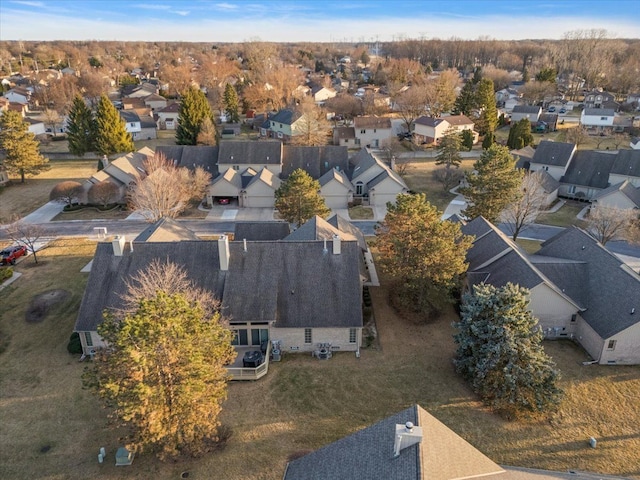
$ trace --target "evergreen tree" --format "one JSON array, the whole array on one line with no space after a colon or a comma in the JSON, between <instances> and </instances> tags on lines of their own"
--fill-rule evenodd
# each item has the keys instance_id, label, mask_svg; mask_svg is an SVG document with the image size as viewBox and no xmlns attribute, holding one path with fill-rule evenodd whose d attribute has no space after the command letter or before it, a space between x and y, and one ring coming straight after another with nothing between
<instances>
[{"instance_id":1,"label":"evergreen tree","mask_svg":"<svg viewBox=\"0 0 640 480\"><path fill-rule=\"evenodd\" d=\"M472 83L477 85L483 78L482 72L482 68L480 67L476 67L474 70L474 74L472 79Z\"/></svg>"},{"instance_id":2,"label":"evergreen tree","mask_svg":"<svg viewBox=\"0 0 640 480\"><path fill-rule=\"evenodd\" d=\"M476 94L476 105L480 112L478 119L476 121L476 125L481 136L486 134L486 133L495 131L498 119L498 109L497 111L493 80L484 77L477 85Z\"/></svg>"},{"instance_id":3,"label":"evergreen tree","mask_svg":"<svg viewBox=\"0 0 640 480\"><path fill-rule=\"evenodd\" d=\"M533 141L533 137L531 133L531 126L529 121L526 117L511 126L507 143L507 146L511 149L520 149L532 143Z\"/></svg>"},{"instance_id":4,"label":"evergreen tree","mask_svg":"<svg viewBox=\"0 0 640 480\"><path fill-rule=\"evenodd\" d=\"M465 197L469 206L462 212L465 217L471 219L481 216L491 222L496 222L504 208L517 197L521 183L523 174L515 168L515 159L510 153L508 148L494 143L489 149L483 151L481 156L474 164L474 171L466 173L466 179L468 186L460 189L460 193Z\"/></svg>"},{"instance_id":5,"label":"evergreen tree","mask_svg":"<svg viewBox=\"0 0 640 480\"><path fill-rule=\"evenodd\" d=\"M228 82L225 87L224 96L223 98L228 122L231 123L236 123L240 120L238 111L239 109L239 102L237 93L234 87Z\"/></svg>"},{"instance_id":6,"label":"evergreen tree","mask_svg":"<svg viewBox=\"0 0 640 480\"><path fill-rule=\"evenodd\" d=\"M535 80L539 82L546 82L555 83L557 74L556 70L552 67L548 67L546 68L542 68L535 76Z\"/></svg>"},{"instance_id":7,"label":"evergreen tree","mask_svg":"<svg viewBox=\"0 0 640 480\"><path fill-rule=\"evenodd\" d=\"M176 132L176 143L179 145L196 145L198 136L205 118L209 117L213 123L213 115L209 104L203 92L199 89L191 86L182 95L179 109L178 124Z\"/></svg>"},{"instance_id":8,"label":"evergreen tree","mask_svg":"<svg viewBox=\"0 0 640 480\"><path fill-rule=\"evenodd\" d=\"M380 255L382 267L393 277L399 279L398 291L402 302L408 307L426 314L439 309L451 298L451 290L456 286L458 277L466 271L467 265L465 261L466 254L471 245L472 237L464 236L461 232L459 224L441 219L442 213L427 201L424 194L406 195L398 195L395 205L388 203L388 212L384 220L376 229L376 244Z\"/></svg>"},{"instance_id":9,"label":"evergreen tree","mask_svg":"<svg viewBox=\"0 0 640 480\"><path fill-rule=\"evenodd\" d=\"M462 138L460 133L454 128L449 128L444 134L439 143L437 148L438 152L436 159L436 165L444 165L448 168L454 167L458 168L460 166L462 159L460 155L460 151L462 147Z\"/></svg>"},{"instance_id":10,"label":"evergreen tree","mask_svg":"<svg viewBox=\"0 0 640 480\"><path fill-rule=\"evenodd\" d=\"M320 185L317 180L313 180L311 176L305 171L301 169L296 169L282 185L275 191L275 207L283 218L289 222L294 223L299 227L314 216L317 215L324 218L330 213L330 209L328 209L323 198L319 193Z\"/></svg>"},{"instance_id":11,"label":"evergreen tree","mask_svg":"<svg viewBox=\"0 0 640 480\"><path fill-rule=\"evenodd\" d=\"M523 70L522 77L522 81L525 83L529 82L530 78L530 76L527 68L525 67Z\"/></svg>"},{"instance_id":12,"label":"evergreen tree","mask_svg":"<svg viewBox=\"0 0 640 480\"><path fill-rule=\"evenodd\" d=\"M39 151L39 143L36 139L34 134L28 131L29 125L22 117L19 112L8 110L3 113L0 117L0 148L5 150L5 157L2 163L9 173L15 175L20 175L21 179L21 183L25 183L25 177L35 175L41 172L49 170L50 167L48 158L43 157Z\"/></svg>"},{"instance_id":13,"label":"evergreen tree","mask_svg":"<svg viewBox=\"0 0 640 480\"><path fill-rule=\"evenodd\" d=\"M233 333L221 324L219 312L210 316L200 303L192 301L184 294L167 294L160 290L154 297L140 299L136 310L121 318L108 314L97 330L110 347L101 350L83 379L86 386L97 392L114 411L115 417L131 431L129 441L138 452L156 451L161 458L175 457L181 454L197 455L205 452L209 442L216 438L222 404L227 394L227 376L225 365L233 361L236 354L231 344Z\"/></svg>"},{"instance_id":14,"label":"evergreen tree","mask_svg":"<svg viewBox=\"0 0 640 480\"><path fill-rule=\"evenodd\" d=\"M453 109L453 114L462 114L467 116L471 115L471 113L476 107L476 100L474 84L472 82L468 82L464 84L464 85L455 101Z\"/></svg>"},{"instance_id":15,"label":"evergreen tree","mask_svg":"<svg viewBox=\"0 0 640 480\"><path fill-rule=\"evenodd\" d=\"M474 143L474 134L472 130L466 129L462 131L462 145L467 151L471 151L473 147Z\"/></svg>"},{"instance_id":16,"label":"evergreen tree","mask_svg":"<svg viewBox=\"0 0 640 480\"><path fill-rule=\"evenodd\" d=\"M489 132L483 137L482 148L485 150L492 146L495 142L495 136L494 132Z\"/></svg>"},{"instance_id":17,"label":"evergreen tree","mask_svg":"<svg viewBox=\"0 0 640 480\"><path fill-rule=\"evenodd\" d=\"M103 94L98 101L95 124L96 128L95 139L95 151L101 155L109 155L117 153L126 153L134 151L135 147L130 133L126 132L125 122L107 96Z\"/></svg>"},{"instance_id":18,"label":"evergreen tree","mask_svg":"<svg viewBox=\"0 0 640 480\"><path fill-rule=\"evenodd\" d=\"M96 126L91 112L80 95L74 98L68 117L67 134L69 149L71 153L78 156L82 156L88 152L93 151L94 147Z\"/></svg>"},{"instance_id":19,"label":"evergreen tree","mask_svg":"<svg viewBox=\"0 0 640 480\"><path fill-rule=\"evenodd\" d=\"M553 411L559 406L563 393L557 385L559 374L553 362L545 353L541 344L542 336L537 320L528 309L528 290L508 283L500 288L483 284L474 286L473 294L467 293L463 298L459 322L454 325L458 330L454 337L458 346L455 362L457 371L465 377L484 401L493 408L509 415L532 414Z\"/></svg>"}]
</instances>

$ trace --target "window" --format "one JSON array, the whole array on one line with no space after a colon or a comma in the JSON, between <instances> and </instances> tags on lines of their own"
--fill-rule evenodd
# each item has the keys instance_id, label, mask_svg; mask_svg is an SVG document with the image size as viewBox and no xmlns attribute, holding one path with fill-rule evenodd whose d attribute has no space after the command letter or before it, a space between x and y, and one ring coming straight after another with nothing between
<instances>
[{"instance_id":1,"label":"window","mask_svg":"<svg viewBox=\"0 0 640 480\"><path fill-rule=\"evenodd\" d=\"M548 166L544 166L543 169L543 170L548 171L549 169L549 167Z\"/></svg>"},{"instance_id":2,"label":"window","mask_svg":"<svg viewBox=\"0 0 640 480\"><path fill-rule=\"evenodd\" d=\"M367 133L366 132L366 129L361 129L360 133L363 134Z\"/></svg>"},{"instance_id":3,"label":"window","mask_svg":"<svg viewBox=\"0 0 640 480\"><path fill-rule=\"evenodd\" d=\"M571 317L571 321L572 323L576 322L577 318L577 314L573 314Z\"/></svg>"},{"instance_id":4,"label":"window","mask_svg":"<svg viewBox=\"0 0 640 480\"><path fill-rule=\"evenodd\" d=\"M310 328L305 328L304 333L304 343L307 344L311 344L312 342L312 329Z\"/></svg>"},{"instance_id":5,"label":"window","mask_svg":"<svg viewBox=\"0 0 640 480\"><path fill-rule=\"evenodd\" d=\"M281 139L282 137L283 139L283 135L282 132L277 132L277 137Z\"/></svg>"},{"instance_id":6,"label":"window","mask_svg":"<svg viewBox=\"0 0 640 480\"><path fill-rule=\"evenodd\" d=\"M356 195L362 195L363 193L363 183L361 182L357 182L356 185Z\"/></svg>"},{"instance_id":7,"label":"window","mask_svg":"<svg viewBox=\"0 0 640 480\"><path fill-rule=\"evenodd\" d=\"M356 343L357 337L357 329L355 328L350 328L349 331L349 343Z\"/></svg>"},{"instance_id":8,"label":"window","mask_svg":"<svg viewBox=\"0 0 640 480\"><path fill-rule=\"evenodd\" d=\"M569 185L568 192L570 194L574 194L576 193L576 189L575 185L571 185L570 187Z\"/></svg>"},{"instance_id":9,"label":"window","mask_svg":"<svg viewBox=\"0 0 640 480\"><path fill-rule=\"evenodd\" d=\"M255 346L259 346L263 342L269 340L269 329L251 329L251 344Z\"/></svg>"},{"instance_id":10,"label":"window","mask_svg":"<svg viewBox=\"0 0 640 480\"><path fill-rule=\"evenodd\" d=\"M239 170L239 165L233 165L233 169L237 171Z\"/></svg>"},{"instance_id":11,"label":"window","mask_svg":"<svg viewBox=\"0 0 640 480\"><path fill-rule=\"evenodd\" d=\"M376 133L377 129L374 129L374 133Z\"/></svg>"},{"instance_id":12,"label":"window","mask_svg":"<svg viewBox=\"0 0 640 480\"><path fill-rule=\"evenodd\" d=\"M607 350L615 350L616 342L616 340L610 340L608 341Z\"/></svg>"},{"instance_id":13,"label":"window","mask_svg":"<svg viewBox=\"0 0 640 480\"><path fill-rule=\"evenodd\" d=\"M91 332L84 332L86 345L89 347L93 346L92 335L91 337Z\"/></svg>"},{"instance_id":14,"label":"window","mask_svg":"<svg viewBox=\"0 0 640 480\"><path fill-rule=\"evenodd\" d=\"M247 330L243 329L244 330L234 330L234 337L232 341L232 345L248 345L248 337Z\"/></svg>"},{"instance_id":15,"label":"window","mask_svg":"<svg viewBox=\"0 0 640 480\"><path fill-rule=\"evenodd\" d=\"M606 118L608 117L604 116L599 118L601 119L599 120L604 121L608 119Z\"/></svg>"}]
</instances>

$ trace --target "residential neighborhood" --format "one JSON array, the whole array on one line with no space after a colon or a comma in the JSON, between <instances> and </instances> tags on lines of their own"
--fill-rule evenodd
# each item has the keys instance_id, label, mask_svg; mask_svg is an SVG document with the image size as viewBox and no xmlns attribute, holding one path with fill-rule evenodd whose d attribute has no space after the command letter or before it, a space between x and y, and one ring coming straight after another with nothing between
<instances>
[{"instance_id":1,"label":"residential neighborhood","mask_svg":"<svg viewBox=\"0 0 640 480\"><path fill-rule=\"evenodd\" d=\"M525 7L481 0L477 6L452 2L425 15L423 5L339 3L292 5L268 1L258 5L161 1L155 5L72 1L68 3L8 1L0 7L0 318L0 478L81 478L370 479L640 479L640 128L640 23L608 13L632 6L621 0L603 9L569 0L568 5Z\"/></svg>"}]
</instances>

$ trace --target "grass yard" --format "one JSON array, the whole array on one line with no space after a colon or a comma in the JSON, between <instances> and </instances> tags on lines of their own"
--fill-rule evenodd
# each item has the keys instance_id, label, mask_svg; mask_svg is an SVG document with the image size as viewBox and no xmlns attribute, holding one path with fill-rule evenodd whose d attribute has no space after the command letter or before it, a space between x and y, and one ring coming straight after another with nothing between
<instances>
[{"instance_id":1,"label":"grass yard","mask_svg":"<svg viewBox=\"0 0 640 480\"><path fill-rule=\"evenodd\" d=\"M549 342L544 345L563 372L562 386L568 392L560 412L549 421L508 422L486 410L452 368L453 346L451 322L457 319L452 309L429 323L411 315L400 316L388 304L391 287L371 288L379 338L375 348L363 350L361 358L343 352L324 362L305 355L287 354L280 363L271 363L269 374L258 382L232 382L221 420L235 432L224 450L195 460L161 463L151 455L138 456L130 468L114 467L114 451L119 444L117 432L107 429L106 412L88 392L81 389L80 378L84 365L66 352L66 343L71 333L87 276L78 271L90 260L95 244L75 238L55 243L41 253L41 264L34 267L31 258L16 267L24 276L1 292L3 307L0 313L0 335L9 345L0 358L0 478L23 479L86 479L155 478L159 480L179 478L182 471L190 471L190 478L259 479L281 479L288 455L322 446L417 402L499 464L566 471L572 469L630 476L640 479L640 401L640 367L582 366L586 354L570 342ZM54 289L68 290L68 300L55 307L41 323L26 323L25 313L32 296ZM99 447L108 449L105 464L96 462ZM590 448L587 441L592 436L598 439L598 449ZM427 436L424 441L438 441Z\"/></svg>"},{"instance_id":2,"label":"grass yard","mask_svg":"<svg viewBox=\"0 0 640 480\"><path fill-rule=\"evenodd\" d=\"M435 160L428 160L426 161L416 161L409 164L406 172L403 177L409 188L416 192L425 193L427 200L441 211L445 210L447 206L456 196L447 191L443 190L442 184L433 178L433 172L442 166L435 165ZM471 169L475 159L464 159L460 168L466 171Z\"/></svg>"},{"instance_id":3,"label":"grass yard","mask_svg":"<svg viewBox=\"0 0 640 480\"><path fill-rule=\"evenodd\" d=\"M518 238L516 242L525 252L532 255L536 253L541 247L541 241L535 240L522 239Z\"/></svg>"},{"instance_id":4,"label":"grass yard","mask_svg":"<svg viewBox=\"0 0 640 480\"><path fill-rule=\"evenodd\" d=\"M108 220L123 219L132 213L131 212L121 208L117 207L111 210L103 211L95 207L86 207L82 209L69 212L61 212L52 219L52 221L88 220L101 219L110 219Z\"/></svg>"},{"instance_id":5,"label":"grass yard","mask_svg":"<svg viewBox=\"0 0 640 480\"><path fill-rule=\"evenodd\" d=\"M557 212L551 213L544 213L539 215L536 220L536 223L564 227L575 225L581 228L585 228L587 224L586 222L577 218L578 213L588 204L575 201L566 200L566 203Z\"/></svg>"},{"instance_id":6,"label":"grass yard","mask_svg":"<svg viewBox=\"0 0 640 480\"><path fill-rule=\"evenodd\" d=\"M58 183L67 180L83 181L95 173L97 165L96 160L50 160L51 169L32 178L27 178L24 184L20 183L20 178L11 177L12 184L5 187L0 187L0 224L8 222L15 215L22 217L48 202L51 189Z\"/></svg>"},{"instance_id":7,"label":"grass yard","mask_svg":"<svg viewBox=\"0 0 640 480\"><path fill-rule=\"evenodd\" d=\"M350 219L355 220L370 220L374 217L372 208L360 205L349 208L349 213Z\"/></svg>"}]
</instances>

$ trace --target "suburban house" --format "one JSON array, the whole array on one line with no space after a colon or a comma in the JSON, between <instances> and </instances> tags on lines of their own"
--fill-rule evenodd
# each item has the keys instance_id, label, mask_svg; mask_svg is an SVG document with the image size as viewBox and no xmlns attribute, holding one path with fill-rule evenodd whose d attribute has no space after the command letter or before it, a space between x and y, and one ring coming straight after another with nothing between
<instances>
[{"instance_id":1,"label":"suburban house","mask_svg":"<svg viewBox=\"0 0 640 480\"><path fill-rule=\"evenodd\" d=\"M3 96L10 102L13 103L18 103L23 105L27 105L31 99L32 92L30 89L16 86L3 94Z\"/></svg>"},{"instance_id":2,"label":"suburban house","mask_svg":"<svg viewBox=\"0 0 640 480\"><path fill-rule=\"evenodd\" d=\"M178 103L171 103L165 107L155 111L155 117L157 117L157 121L158 129L163 130L176 130L178 125L178 120L180 104Z\"/></svg>"},{"instance_id":3,"label":"suburban house","mask_svg":"<svg viewBox=\"0 0 640 480\"><path fill-rule=\"evenodd\" d=\"M313 84L309 84L310 91L310 95L312 96L315 103L321 105L327 100L334 97L338 94L334 89L325 87L321 85Z\"/></svg>"},{"instance_id":4,"label":"suburban house","mask_svg":"<svg viewBox=\"0 0 640 480\"><path fill-rule=\"evenodd\" d=\"M418 144L430 144L437 143L444 135L446 131L450 128L457 131L469 130L473 131L474 123L469 118L464 115L453 115L451 116L436 118L425 116L420 117L413 122L412 127L414 142ZM474 131L474 144L477 140L478 134Z\"/></svg>"},{"instance_id":5,"label":"suburban house","mask_svg":"<svg viewBox=\"0 0 640 480\"><path fill-rule=\"evenodd\" d=\"M266 132L267 136L285 141L290 140L292 136L296 135L297 131L296 128L296 123L300 121L302 117L302 113L289 109L282 109L274 115L268 118L269 126Z\"/></svg>"},{"instance_id":6,"label":"suburban house","mask_svg":"<svg viewBox=\"0 0 640 480\"><path fill-rule=\"evenodd\" d=\"M147 97L150 95L155 94L155 95L159 94L159 89L158 85L148 82L143 82L138 85L131 85L123 87L123 96L131 98L136 98L134 97L142 98Z\"/></svg>"},{"instance_id":7,"label":"suburban house","mask_svg":"<svg viewBox=\"0 0 640 480\"><path fill-rule=\"evenodd\" d=\"M596 90L585 94L584 97L584 109L612 109L616 112L620 105L615 101L615 96L612 94L605 91L600 91Z\"/></svg>"},{"instance_id":8,"label":"suburban house","mask_svg":"<svg viewBox=\"0 0 640 480\"><path fill-rule=\"evenodd\" d=\"M542 113L542 109L540 106L520 105L516 105L513 109L511 115L511 125L525 118L529 120L532 125L535 125L538 121Z\"/></svg>"},{"instance_id":9,"label":"suburban house","mask_svg":"<svg viewBox=\"0 0 640 480\"><path fill-rule=\"evenodd\" d=\"M520 104L521 94L517 90L510 88L506 88L496 92L496 102L499 108L503 110L508 113L512 112L515 107Z\"/></svg>"},{"instance_id":10,"label":"suburban house","mask_svg":"<svg viewBox=\"0 0 640 480\"><path fill-rule=\"evenodd\" d=\"M345 171L333 168L318 179L320 186L320 195L324 198L326 206L331 209L343 208L353 202L353 196L355 188L349 179Z\"/></svg>"},{"instance_id":11,"label":"suburban house","mask_svg":"<svg viewBox=\"0 0 640 480\"><path fill-rule=\"evenodd\" d=\"M530 290L530 309L537 318L545 338L569 338L580 344L595 361L601 364L640 364L640 317L635 313L640 307L640 276L587 233L577 227L570 227L543 243L541 248L535 255L528 255L491 223L480 217L462 226L463 233L476 237L467 255L469 266L466 278L466 289L481 282L500 287L510 282Z\"/></svg>"},{"instance_id":12,"label":"suburban house","mask_svg":"<svg viewBox=\"0 0 640 480\"><path fill-rule=\"evenodd\" d=\"M635 187L629 180L625 180L622 182L611 186L599 192L593 199L593 205L602 206L609 208L626 209L640 209L640 188Z\"/></svg>"},{"instance_id":13,"label":"suburban house","mask_svg":"<svg viewBox=\"0 0 640 480\"><path fill-rule=\"evenodd\" d=\"M321 479L344 480L362 479L373 480L464 480L481 478L491 480L589 480L603 476L581 472L557 472L498 465L417 404L404 410L296 459L288 461L282 480L314 480Z\"/></svg>"},{"instance_id":14,"label":"suburban house","mask_svg":"<svg viewBox=\"0 0 640 480\"><path fill-rule=\"evenodd\" d=\"M614 125L615 111L612 109L597 108L589 109L585 108L581 113L580 124L585 127L601 131L608 127L612 129Z\"/></svg>"},{"instance_id":15,"label":"suburban house","mask_svg":"<svg viewBox=\"0 0 640 480\"><path fill-rule=\"evenodd\" d=\"M157 126L153 118L147 115L145 116L141 116L134 110L120 110L119 113L121 117L125 122L125 130L131 134L134 141L145 139L153 139L157 138Z\"/></svg>"},{"instance_id":16,"label":"suburban house","mask_svg":"<svg viewBox=\"0 0 640 480\"><path fill-rule=\"evenodd\" d=\"M333 130L333 144L337 146L344 146L348 148L359 148L359 146L356 142L355 128L353 127L341 126L343 127L335 127Z\"/></svg>"},{"instance_id":17,"label":"suburban house","mask_svg":"<svg viewBox=\"0 0 640 480\"><path fill-rule=\"evenodd\" d=\"M553 178L559 181L565 173L570 162L577 150L576 144L570 143L548 141L542 141L537 147L533 156L530 161L529 170L533 171L544 170L548 172Z\"/></svg>"},{"instance_id":18,"label":"suburban house","mask_svg":"<svg viewBox=\"0 0 640 480\"><path fill-rule=\"evenodd\" d=\"M390 118L373 116L354 117L354 129L356 140L356 144L372 148L378 148L382 146L386 140L388 140L394 136Z\"/></svg>"},{"instance_id":19,"label":"suburban house","mask_svg":"<svg viewBox=\"0 0 640 480\"><path fill-rule=\"evenodd\" d=\"M216 240L200 240L176 221L161 219L129 243L121 236L112 241L98 244L74 330L80 334L84 354L89 356L106 345L96 331L103 318L103 311L119 308L128 281L155 261L167 262L167 258L185 269L190 279L221 302L221 311L235 334L234 344L239 351L259 348L266 342L275 343L282 352L317 352L346 351L359 353L362 335L362 289L369 277L363 262L363 250L359 239L352 234L353 225L346 233L321 220L320 229L327 234L316 240L316 225L309 225L310 235L304 235L304 225L293 234L272 240L246 238L253 232L264 232L263 224L242 226L242 237L232 241L225 234ZM284 232L289 228L267 228L271 233ZM297 241L296 236L305 238Z\"/></svg>"},{"instance_id":20,"label":"suburban house","mask_svg":"<svg viewBox=\"0 0 640 480\"><path fill-rule=\"evenodd\" d=\"M368 149L363 148L351 158L351 164L354 166L351 174L351 182L355 190L354 199L358 199L363 205L377 206L384 207L388 202L395 204L397 195L408 192L409 190L403 179L395 172L376 157L368 150Z\"/></svg>"},{"instance_id":21,"label":"suburban house","mask_svg":"<svg viewBox=\"0 0 640 480\"><path fill-rule=\"evenodd\" d=\"M167 100L166 98L156 94L152 94L146 97L143 97L143 101L144 105L152 111L161 110L167 106Z\"/></svg>"}]
</instances>

